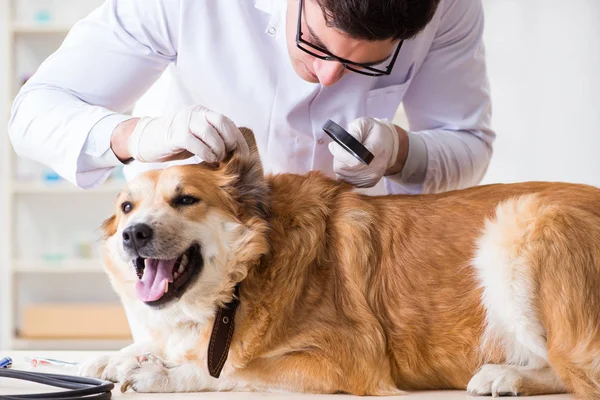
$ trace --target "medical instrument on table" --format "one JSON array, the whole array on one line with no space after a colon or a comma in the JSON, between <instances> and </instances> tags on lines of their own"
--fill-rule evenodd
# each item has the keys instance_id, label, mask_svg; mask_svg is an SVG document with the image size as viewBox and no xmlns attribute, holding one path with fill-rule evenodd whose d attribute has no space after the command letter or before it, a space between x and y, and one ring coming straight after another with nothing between
<instances>
[{"instance_id":1,"label":"medical instrument on table","mask_svg":"<svg viewBox=\"0 0 600 400\"><path fill-rule=\"evenodd\" d=\"M12 364L12 359L9 357L7 357L0 360L0 368L10 368Z\"/></svg>"},{"instance_id":2,"label":"medical instrument on table","mask_svg":"<svg viewBox=\"0 0 600 400\"><path fill-rule=\"evenodd\" d=\"M357 140L339 125L331 120L327 120L323 125L322 128L329 136L343 148L364 164L369 165L374 157L372 153Z\"/></svg>"},{"instance_id":3,"label":"medical instrument on table","mask_svg":"<svg viewBox=\"0 0 600 400\"><path fill-rule=\"evenodd\" d=\"M65 366L70 367L74 367L78 365L78 363L64 361L55 359L38 357L25 357L25 360L29 363L34 367L42 365Z\"/></svg>"},{"instance_id":4,"label":"medical instrument on table","mask_svg":"<svg viewBox=\"0 0 600 400\"><path fill-rule=\"evenodd\" d=\"M0 378L7 378L23 380L60 388L71 389L67 391L47 393L28 394L18 395L0 395L0 400L37 399L50 399L59 400L74 399L97 400L104 400L111 399L112 395L111 391L114 387L114 383L96 379L65 375L23 371L10 368L13 360L8 357L0 361L7 366L0 368Z\"/></svg>"}]
</instances>

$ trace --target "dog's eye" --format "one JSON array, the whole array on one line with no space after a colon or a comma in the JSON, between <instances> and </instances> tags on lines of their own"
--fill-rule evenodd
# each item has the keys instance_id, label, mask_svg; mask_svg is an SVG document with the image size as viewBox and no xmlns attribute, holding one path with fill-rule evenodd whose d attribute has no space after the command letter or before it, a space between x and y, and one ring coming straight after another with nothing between
<instances>
[{"instance_id":1,"label":"dog's eye","mask_svg":"<svg viewBox=\"0 0 600 400\"><path fill-rule=\"evenodd\" d=\"M199 199L195 197L188 195L181 195L183 196L179 196L174 199L174 204L177 206L185 206L194 204L200 201L199 200Z\"/></svg>"},{"instance_id":2,"label":"dog's eye","mask_svg":"<svg viewBox=\"0 0 600 400\"><path fill-rule=\"evenodd\" d=\"M123 212L124 213L126 214L133 210L133 204L129 202L125 202L121 204L121 208Z\"/></svg>"}]
</instances>

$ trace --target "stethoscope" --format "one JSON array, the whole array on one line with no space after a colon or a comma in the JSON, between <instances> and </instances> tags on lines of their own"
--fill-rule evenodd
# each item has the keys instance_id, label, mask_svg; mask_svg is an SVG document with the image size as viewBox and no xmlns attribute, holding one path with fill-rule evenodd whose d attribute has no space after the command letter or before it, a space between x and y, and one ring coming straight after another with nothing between
<instances>
[{"instance_id":1,"label":"stethoscope","mask_svg":"<svg viewBox=\"0 0 600 400\"><path fill-rule=\"evenodd\" d=\"M9 378L33 382L50 386L68 389L71 390L48 393L13 395L0 395L0 400L35 399L40 399L65 400L70 399L103 400L111 398L111 392L114 387L113 383L101 380L67 375L33 372L11 369L12 360L7 358L9 362L0 369L0 378Z\"/></svg>"}]
</instances>

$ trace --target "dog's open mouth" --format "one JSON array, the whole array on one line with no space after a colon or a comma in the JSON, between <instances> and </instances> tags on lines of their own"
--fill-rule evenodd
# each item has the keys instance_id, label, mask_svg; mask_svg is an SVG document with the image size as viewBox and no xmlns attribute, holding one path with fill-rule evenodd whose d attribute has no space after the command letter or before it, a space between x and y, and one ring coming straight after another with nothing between
<instances>
[{"instance_id":1,"label":"dog's open mouth","mask_svg":"<svg viewBox=\"0 0 600 400\"><path fill-rule=\"evenodd\" d=\"M190 284L199 274L203 266L203 259L201 254L199 245L194 244L180 256L176 259L160 259L139 257L133 261L136 272L139 280L136 284L136 292L138 299L149 305L161 305L182 295Z\"/></svg>"}]
</instances>

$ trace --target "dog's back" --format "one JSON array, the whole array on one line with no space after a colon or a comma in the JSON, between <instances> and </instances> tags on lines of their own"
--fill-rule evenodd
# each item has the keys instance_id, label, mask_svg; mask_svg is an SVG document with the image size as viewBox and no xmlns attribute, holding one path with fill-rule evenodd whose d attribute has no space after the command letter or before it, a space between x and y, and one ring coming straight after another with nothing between
<instances>
[{"instance_id":1,"label":"dog's back","mask_svg":"<svg viewBox=\"0 0 600 400\"><path fill-rule=\"evenodd\" d=\"M586 304L600 304L600 295L595 295L600 273L598 247L600 232L600 190L582 185L539 183L485 186L430 196L361 196L315 176L299 178L279 177L275 187L291 178L298 192L286 191L285 212L294 221L295 234L284 227L275 245L289 249L290 241L297 240L298 257L305 256L312 261L302 267L312 271L302 275L305 285L315 289L305 291L307 307L301 319L309 326L317 326L312 318L327 316L335 327L340 342L329 351L340 365L357 363L341 356L354 348L368 364L370 351L372 368L385 357L389 365L379 371L382 377L389 373L396 387L405 389L466 388L469 381L471 393L492 393L491 382L479 383L473 376L482 365L514 363L545 371L552 365L553 373L524 380L522 371L505 370L491 371L492 376L511 374L517 377L522 393L549 393L595 385L594 356L586 354L593 337L578 337L572 326L586 327L586 332L598 332L596 310ZM576 360L563 358L552 363L554 354L567 348L571 358L576 349L581 357ZM576 361L589 363L587 372L569 372ZM368 342L383 346L383 353L369 349ZM552 311L558 303L563 307L560 320ZM549 352L556 339L560 331L560 346ZM338 321L349 318L354 321L350 328ZM491 375L487 366L481 373Z\"/></svg>"}]
</instances>

